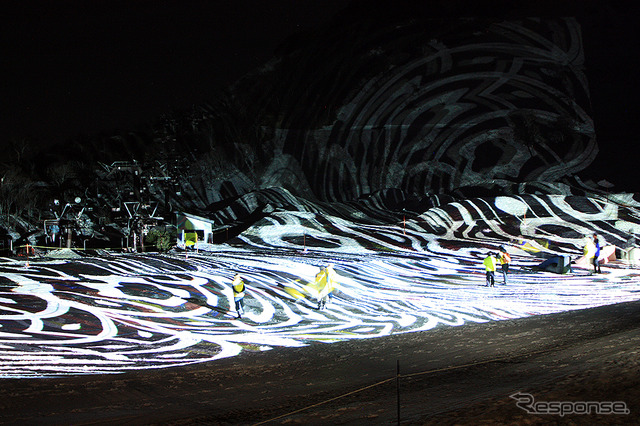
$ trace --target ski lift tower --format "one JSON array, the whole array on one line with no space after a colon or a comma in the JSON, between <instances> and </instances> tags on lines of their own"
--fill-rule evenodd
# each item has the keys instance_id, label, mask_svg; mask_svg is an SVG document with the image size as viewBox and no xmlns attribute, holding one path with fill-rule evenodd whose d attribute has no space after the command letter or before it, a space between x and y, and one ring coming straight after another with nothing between
<instances>
[{"instance_id":1,"label":"ski lift tower","mask_svg":"<svg viewBox=\"0 0 640 426\"><path fill-rule=\"evenodd\" d=\"M62 248L62 233L64 228L66 230L67 238L66 247L71 249L72 241L73 229L77 227L77 222L84 212L85 208L83 205L79 211L77 211L78 206L82 203L82 199L76 196L73 203L65 203L60 213L58 213L58 209L52 210L56 219L50 219L44 220L44 230L46 235L51 236L52 242L55 242L55 236L60 233L59 243ZM54 205L59 208L61 204L60 200L54 200Z\"/></svg>"},{"instance_id":2,"label":"ski lift tower","mask_svg":"<svg viewBox=\"0 0 640 426\"><path fill-rule=\"evenodd\" d=\"M154 222L164 219L157 215L158 205L157 201L146 204L138 201L129 201L127 202L123 202L124 207L128 215L127 224L128 229L127 246L128 250L136 252L138 245L138 238L141 252L144 252L144 237L148 231L148 226L150 222ZM128 246L131 239L132 245Z\"/></svg>"}]
</instances>

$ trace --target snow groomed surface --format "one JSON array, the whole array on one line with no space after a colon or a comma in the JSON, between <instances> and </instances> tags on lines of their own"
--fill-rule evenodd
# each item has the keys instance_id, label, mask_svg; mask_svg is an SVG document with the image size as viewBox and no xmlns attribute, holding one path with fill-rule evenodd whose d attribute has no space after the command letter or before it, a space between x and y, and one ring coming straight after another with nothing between
<instances>
[{"instance_id":1,"label":"snow groomed surface","mask_svg":"<svg viewBox=\"0 0 640 426\"><path fill-rule=\"evenodd\" d=\"M608 267L603 275L589 275L584 270L568 276L524 270L533 263L525 257L515 261L508 286L484 287L484 274L480 267L480 251L460 250L455 255L446 252L406 256L358 255L323 256L316 253L286 254L231 251L213 255L167 256L140 255L67 261L38 261L25 268L23 262L2 263L3 284L0 341L1 376L6 377L34 377L80 374L114 373L134 369L157 368L207 361L238 354L243 350L259 350L349 339L359 339L468 323L507 319L621 302L640 298L639 273L635 270ZM309 285L321 264L331 260L340 277L340 287L328 309L319 312ZM235 319L230 282L234 271L239 271L247 281L246 313L242 320Z\"/></svg>"},{"instance_id":2,"label":"snow groomed surface","mask_svg":"<svg viewBox=\"0 0 640 426\"><path fill-rule=\"evenodd\" d=\"M170 367L234 356L245 350L255 351L366 338L579 309L640 299L640 271L617 262L605 265L603 274L592 274L589 269L575 268L573 274L562 275L534 270L542 259L536 249L522 250L523 237L534 245L542 235L553 239L559 253L579 254L580 232L597 230L609 243L622 241L623 234L607 222L626 228L637 226L635 208L624 219L606 202L598 212L544 215L539 208L533 222L520 219L515 231L513 220L528 212L541 200L518 200L510 204L498 198L491 204L469 201L432 209L419 218L385 226L360 224L330 216L304 212L275 212L238 237L232 245L202 246L197 253L135 254L69 259L32 259L27 267L24 260L4 259L0 261L0 376L7 378L119 373L129 370ZM486 288L482 259L499 245L506 245L513 259L508 285L502 285L502 276L498 272L496 287ZM332 262L340 280L337 292L326 310L318 311L312 282L320 267ZM240 272L248 286L243 319L236 319L230 283L234 274ZM573 234L549 234L550 226L578 229ZM568 206L564 199L545 211Z\"/></svg>"}]
</instances>

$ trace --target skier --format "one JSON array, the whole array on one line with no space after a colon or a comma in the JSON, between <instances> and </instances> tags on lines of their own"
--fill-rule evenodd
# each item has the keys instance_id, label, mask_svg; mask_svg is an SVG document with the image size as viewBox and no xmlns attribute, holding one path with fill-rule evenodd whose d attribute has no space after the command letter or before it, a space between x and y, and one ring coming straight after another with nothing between
<instances>
[{"instance_id":1,"label":"skier","mask_svg":"<svg viewBox=\"0 0 640 426\"><path fill-rule=\"evenodd\" d=\"M483 263L485 267L486 271L486 286L494 287L497 259L495 258L493 253L489 253L487 257L484 259Z\"/></svg>"},{"instance_id":2,"label":"skier","mask_svg":"<svg viewBox=\"0 0 640 426\"><path fill-rule=\"evenodd\" d=\"M504 281L503 284L506 285L507 283L507 275L511 258L504 247L502 246L501 245L499 252L498 258L500 262L502 269L503 277Z\"/></svg>"},{"instance_id":3,"label":"skier","mask_svg":"<svg viewBox=\"0 0 640 426\"><path fill-rule=\"evenodd\" d=\"M244 304L245 288L245 284L243 280L239 274L236 274L233 279L232 283L232 287L234 296L235 307L237 314L237 318L240 319L242 314L244 314Z\"/></svg>"},{"instance_id":4,"label":"skier","mask_svg":"<svg viewBox=\"0 0 640 426\"><path fill-rule=\"evenodd\" d=\"M330 264L323 268L322 267L318 274L316 274L315 281L316 287L318 291L318 309L323 310L331 297L333 297L333 292L336 286L335 278L337 273L333 270L333 266L334 265Z\"/></svg>"}]
</instances>

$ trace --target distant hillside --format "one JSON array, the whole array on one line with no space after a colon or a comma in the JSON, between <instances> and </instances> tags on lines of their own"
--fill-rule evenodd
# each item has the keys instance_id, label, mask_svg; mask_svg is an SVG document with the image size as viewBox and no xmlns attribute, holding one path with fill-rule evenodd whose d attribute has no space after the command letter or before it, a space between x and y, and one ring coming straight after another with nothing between
<instances>
[{"instance_id":1,"label":"distant hillside","mask_svg":"<svg viewBox=\"0 0 640 426\"><path fill-rule=\"evenodd\" d=\"M256 183L278 184L296 193L310 194L322 201L347 201L372 192L395 187L415 194L438 193L472 195L487 191L512 191L513 185L531 181L560 182L583 170L593 161L598 151L592 122L579 23L571 18L472 18L450 19L400 13L384 17L367 14L336 20L332 26L293 38L283 45L275 58L261 69L241 80L231 89L229 101L204 107L214 147L228 147L238 161L249 169ZM239 183L237 193L244 192L243 183Z\"/></svg>"},{"instance_id":2,"label":"distant hillside","mask_svg":"<svg viewBox=\"0 0 640 426\"><path fill-rule=\"evenodd\" d=\"M597 187L577 177L595 158L598 151L591 114L580 25L574 18L528 18L526 14L496 16L456 17L456 13L433 14L419 2L410 2L386 14L355 1L323 28L297 35L284 42L274 58L205 105L167 114L145 133L88 136L46 153L20 153L5 165L2 213L23 218L39 229L42 219L54 217L53 200L58 198L63 205L81 198L77 210L92 217L87 229L117 222L117 233L131 233L130 219L125 213L125 202L137 202L169 221L175 211L207 211L213 216L225 216L214 209L253 192L269 188L282 188L295 196L316 202L345 203L390 190L421 201L432 195L465 197L536 192L549 193L583 193ZM27 232L29 226L21 222L19 233Z\"/></svg>"}]
</instances>

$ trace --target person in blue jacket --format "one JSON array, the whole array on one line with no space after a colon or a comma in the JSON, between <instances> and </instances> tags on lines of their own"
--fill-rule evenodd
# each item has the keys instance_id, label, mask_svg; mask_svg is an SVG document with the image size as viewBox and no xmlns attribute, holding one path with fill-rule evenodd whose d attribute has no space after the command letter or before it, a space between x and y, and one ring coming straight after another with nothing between
<instances>
[{"instance_id":1,"label":"person in blue jacket","mask_svg":"<svg viewBox=\"0 0 640 426\"><path fill-rule=\"evenodd\" d=\"M594 273L601 273L601 269L599 259L600 253L600 249L601 249L599 240L597 234L594 234L593 239L594 240L595 252L593 259L594 269Z\"/></svg>"}]
</instances>

